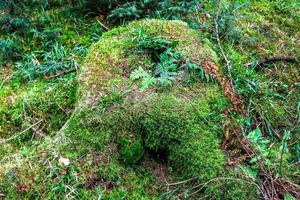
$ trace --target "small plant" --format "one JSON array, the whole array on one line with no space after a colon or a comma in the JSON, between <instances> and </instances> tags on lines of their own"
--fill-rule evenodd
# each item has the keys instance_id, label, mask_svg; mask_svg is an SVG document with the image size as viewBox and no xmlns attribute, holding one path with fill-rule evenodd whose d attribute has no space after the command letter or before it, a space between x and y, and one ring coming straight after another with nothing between
<instances>
[{"instance_id":1,"label":"small plant","mask_svg":"<svg viewBox=\"0 0 300 200\"><path fill-rule=\"evenodd\" d=\"M107 108L115 104L116 103L122 103L123 101L123 95L118 92L113 88L115 87L112 87L112 91L107 95L103 97L99 100L99 104L100 110L101 112L105 112Z\"/></svg>"},{"instance_id":2,"label":"small plant","mask_svg":"<svg viewBox=\"0 0 300 200\"><path fill-rule=\"evenodd\" d=\"M154 71L155 76L159 82L160 84L164 84L169 83L173 80L175 80L175 78L178 74L178 70L180 67L180 63L182 56L180 53L176 53L170 48L163 53L159 55L159 61Z\"/></svg>"},{"instance_id":3,"label":"small plant","mask_svg":"<svg viewBox=\"0 0 300 200\"><path fill-rule=\"evenodd\" d=\"M52 191L58 193L72 193L72 195L78 195L78 192L76 187L79 181L77 176L76 175L76 170L71 166L64 166L61 164L58 165L53 167L52 166L49 176L52 179L53 183L52 188L53 186Z\"/></svg>"},{"instance_id":4,"label":"small plant","mask_svg":"<svg viewBox=\"0 0 300 200\"><path fill-rule=\"evenodd\" d=\"M159 62L162 53L163 53L168 50L170 51L174 49L177 45L178 42L174 41L170 41L166 39L161 36L149 36L145 33L144 33L142 29L139 29L136 31L138 36L134 39L138 39L138 43L137 48L139 52L139 53L144 54L150 55L152 60L155 62Z\"/></svg>"},{"instance_id":5,"label":"small plant","mask_svg":"<svg viewBox=\"0 0 300 200\"><path fill-rule=\"evenodd\" d=\"M247 137L250 141L255 149L255 154L252 158L250 163L252 163L254 168L255 169L250 169L256 171L258 166L257 167L257 162L260 162L265 164L268 169L276 172L276 176L282 176L283 174L283 167L288 167L288 159L287 161L289 149L288 148L288 142L291 138L290 133L290 131L284 131L283 137L281 141L278 145L274 143L272 144L271 145L271 141L267 139L263 136L261 131L257 128L249 133Z\"/></svg>"},{"instance_id":6,"label":"small plant","mask_svg":"<svg viewBox=\"0 0 300 200\"><path fill-rule=\"evenodd\" d=\"M288 145L288 140L292 139L291 138L290 133L290 131L284 131L284 133L279 149L281 151L280 156L280 165L279 170L281 175L282 174L282 170L283 158L284 153L288 153L289 152Z\"/></svg>"},{"instance_id":7,"label":"small plant","mask_svg":"<svg viewBox=\"0 0 300 200\"><path fill-rule=\"evenodd\" d=\"M64 47L56 43L53 47L50 52L44 51L38 51L23 55L23 60L16 63L16 67L25 80L32 80L40 77L44 75L49 76L55 74L59 71L67 70L68 69L77 67L77 64L74 58L72 57L73 51L79 50L75 48L71 51Z\"/></svg>"},{"instance_id":8,"label":"small plant","mask_svg":"<svg viewBox=\"0 0 300 200\"><path fill-rule=\"evenodd\" d=\"M143 15L142 11L139 7L139 5L135 2L131 3L126 3L115 9L111 11L108 17L112 19L119 20L130 21L128 20L139 19Z\"/></svg>"},{"instance_id":9,"label":"small plant","mask_svg":"<svg viewBox=\"0 0 300 200\"><path fill-rule=\"evenodd\" d=\"M10 39L5 39L7 40L0 39L0 65L3 64L7 63L10 59L16 59L18 56L19 47Z\"/></svg>"},{"instance_id":10,"label":"small plant","mask_svg":"<svg viewBox=\"0 0 300 200\"><path fill-rule=\"evenodd\" d=\"M134 40L138 39L138 43L137 47L139 54L144 54L150 56L153 62L154 62L153 66L148 66L149 69L153 70L153 75L145 70L141 67L133 71L130 76L131 80L135 80L142 79L141 85L141 89L144 90L157 83L158 82L162 84L169 80L173 80L173 78L176 74L177 68L179 57L174 51L173 49L176 45L176 42L172 42L160 36L151 37L144 33L143 29L138 29L136 32L138 36L134 38Z\"/></svg>"},{"instance_id":11,"label":"small plant","mask_svg":"<svg viewBox=\"0 0 300 200\"><path fill-rule=\"evenodd\" d=\"M130 75L130 79L134 81L135 80L139 80L139 79L143 80L141 82L140 87L142 91L149 88L150 87L155 84L156 84L156 80L151 74L147 72L141 67L139 67L139 68L133 71Z\"/></svg>"},{"instance_id":12,"label":"small plant","mask_svg":"<svg viewBox=\"0 0 300 200\"><path fill-rule=\"evenodd\" d=\"M184 80L185 82L189 82L191 80L198 79L205 80L207 82L214 82L214 78L210 75L209 74L205 74L205 72L203 68L200 64L196 64L190 61L190 59L185 59L185 61L183 65L183 67L185 70L185 76Z\"/></svg>"},{"instance_id":13,"label":"small plant","mask_svg":"<svg viewBox=\"0 0 300 200\"><path fill-rule=\"evenodd\" d=\"M153 65L146 67L154 72L151 73L146 71L141 67L133 71L130 76L131 80L135 80L142 79L141 88L143 91L158 82L161 85L170 85L178 76L180 70L185 72L183 78L186 83L190 79L195 79L199 78L208 82L213 81L213 78L209 75L205 75L203 68L199 65L192 62L186 57L186 53L182 51L178 52L175 49L178 43L177 41L170 41L160 36L151 37L145 34L142 29L137 30L138 37L134 38L139 40L137 48L139 53L147 55L152 59Z\"/></svg>"},{"instance_id":14,"label":"small plant","mask_svg":"<svg viewBox=\"0 0 300 200\"><path fill-rule=\"evenodd\" d=\"M241 3L237 1L229 1L231 2L226 1L221 3L216 3L219 1L213 0L208 1L213 5L213 9L209 10L209 11L213 17L215 21L210 25L214 26L214 22L218 23L219 34L223 36L221 37L229 40L234 43L238 43L240 42L243 35L243 31L237 24L237 20L241 18L243 16L238 11L242 9L246 6L247 6L249 2L247 1L243 1L243 3Z\"/></svg>"},{"instance_id":15,"label":"small plant","mask_svg":"<svg viewBox=\"0 0 300 200\"><path fill-rule=\"evenodd\" d=\"M189 15L196 11L200 5L199 1L193 0L180 0L176 1L172 0L139 0L141 1L131 0L126 1L122 0L120 1L112 0L108 1L102 0L98 0L94 1L90 0L87 0L80 5L84 5L90 11L94 11L96 10L102 14L108 17L111 21L119 23L126 22L137 19L144 18L152 18L175 19L186 19L188 15Z\"/></svg>"},{"instance_id":16,"label":"small plant","mask_svg":"<svg viewBox=\"0 0 300 200\"><path fill-rule=\"evenodd\" d=\"M270 155L270 151L268 148L269 143L270 145L270 141L263 137L263 136L260 129L258 128L249 133L247 136L247 137L254 146L257 152L258 152L257 155L254 156L251 161L252 163L256 163L258 161L262 161L266 163L268 165L266 166L271 166L272 164L270 160L268 158Z\"/></svg>"}]
</instances>

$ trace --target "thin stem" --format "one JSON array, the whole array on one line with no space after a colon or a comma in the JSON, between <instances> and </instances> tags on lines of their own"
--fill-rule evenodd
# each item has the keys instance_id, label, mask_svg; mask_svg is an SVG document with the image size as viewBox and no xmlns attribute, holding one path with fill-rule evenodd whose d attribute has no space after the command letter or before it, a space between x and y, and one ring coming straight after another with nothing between
<instances>
[{"instance_id":1,"label":"thin stem","mask_svg":"<svg viewBox=\"0 0 300 200\"><path fill-rule=\"evenodd\" d=\"M0 145L1 145L15 139L16 138L26 132L30 129L39 124L43 121L42 119L40 120L34 124L30 126L21 132L16 134L9 138L4 140L0 141Z\"/></svg>"}]
</instances>

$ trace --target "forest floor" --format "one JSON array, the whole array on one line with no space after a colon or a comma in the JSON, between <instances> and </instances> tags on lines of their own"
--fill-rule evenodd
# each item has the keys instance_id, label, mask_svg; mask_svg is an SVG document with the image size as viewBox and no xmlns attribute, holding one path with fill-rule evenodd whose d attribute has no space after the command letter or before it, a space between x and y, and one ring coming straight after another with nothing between
<instances>
[{"instance_id":1,"label":"forest floor","mask_svg":"<svg viewBox=\"0 0 300 200\"><path fill-rule=\"evenodd\" d=\"M93 12L64 2L23 4L0 10L0 199L207 199L300 199L300 8L300 4L297 0L275 1L224 1L216 5L213 1L205 1L192 11L183 11L183 5L167 10L173 16L160 16L161 21L138 21L145 16L129 15L122 14L127 7L116 8L109 12ZM190 80L181 85L179 66L188 66ZM122 75L118 76L119 71L111 72L106 66L121 66ZM167 22L164 18L181 20L187 23ZM147 66L156 67L153 74L147 72ZM202 59L198 64L193 59L194 54ZM144 18L159 18L151 14ZM94 98L96 103L86 102Z\"/></svg>"}]
</instances>

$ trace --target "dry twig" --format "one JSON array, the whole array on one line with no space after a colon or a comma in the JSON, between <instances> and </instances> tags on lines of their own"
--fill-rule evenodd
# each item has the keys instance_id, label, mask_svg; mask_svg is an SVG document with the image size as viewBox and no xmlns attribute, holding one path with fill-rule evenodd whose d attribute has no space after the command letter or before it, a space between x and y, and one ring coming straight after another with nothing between
<instances>
[{"instance_id":1,"label":"dry twig","mask_svg":"<svg viewBox=\"0 0 300 200\"><path fill-rule=\"evenodd\" d=\"M52 76L48 76L47 79L51 79L56 78L63 75L73 72L77 71L79 68L78 67L75 67L71 68L67 70L60 72Z\"/></svg>"},{"instance_id":2,"label":"dry twig","mask_svg":"<svg viewBox=\"0 0 300 200\"><path fill-rule=\"evenodd\" d=\"M215 30L217 43L221 52L221 54L224 60L225 60L226 66L228 73L229 78L228 79L225 75L220 81L220 82L225 94L227 97L232 103L236 112L240 113L244 113L243 106L243 102L242 98L237 95L236 91L235 91L232 79L231 70L232 67L230 61L227 57L221 44L219 33L219 29L217 20L219 15L219 13L218 12L216 18L214 18L215 26Z\"/></svg>"},{"instance_id":3,"label":"dry twig","mask_svg":"<svg viewBox=\"0 0 300 200\"><path fill-rule=\"evenodd\" d=\"M12 73L12 74L4 79L0 86L0 90L2 88L5 83L6 82L10 79L12 78L15 73Z\"/></svg>"},{"instance_id":4,"label":"dry twig","mask_svg":"<svg viewBox=\"0 0 300 200\"><path fill-rule=\"evenodd\" d=\"M216 39L219 47L221 51L221 53L226 63L227 71L228 71L230 78L231 76L231 66L230 62L225 53L223 49L220 41L219 30L217 19L216 18L214 19L215 25ZM218 19L218 15L217 13L217 17Z\"/></svg>"},{"instance_id":5,"label":"dry twig","mask_svg":"<svg viewBox=\"0 0 300 200\"><path fill-rule=\"evenodd\" d=\"M177 185L184 184L190 181L195 180L195 178L191 178L186 180L185 180L173 183L168 183L167 186L172 186Z\"/></svg>"},{"instance_id":6,"label":"dry twig","mask_svg":"<svg viewBox=\"0 0 300 200\"><path fill-rule=\"evenodd\" d=\"M198 189L194 192L189 195L192 196L201 191L204 187L212 182L223 180L227 180L238 181L244 182L255 186L260 190L259 184L258 186L255 182L242 179L238 178L222 177L218 177L214 178L202 184L200 184L196 186L192 187L195 188L193 189L200 188Z\"/></svg>"},{"instance_id":7,"label":"dry twig","mask_svg":"<svg viewBox=\"0 0 300 200\"><path fill-rule=\"evenodd\" d=\"M254 65L256 69L260 70L267 66L268 65L275 62L283 62L296 63L297 61L297 59L293 57L285 56L274 56L276 57L272 57L268 58L266 57L255 63L250 63L243 65L247 67Z\"/></svg>"},{"instance_id":8,"label":"dry twig","mask_svg":"<svg viewBox=\"0 0 300 200\"><path fill-rule=\"evenodd\" d=\"M97 21L100 25L101 26L107 31L111 30L106 26L99 20L97 18Z\"/></svg>"},{"instance_id":9,"label":"dry twig","mask_svg":"<svg viewBox=\"0 0 300 200\"><path fill-rule=\"evenodd\" d=\"M29 130L35 126L41 123L43 121L42 119L40 120L27 128L19 133L18 133L7 139L3 140L0 141L0 145L4 144L16 138Z\"/></svg>"}]
</instances>

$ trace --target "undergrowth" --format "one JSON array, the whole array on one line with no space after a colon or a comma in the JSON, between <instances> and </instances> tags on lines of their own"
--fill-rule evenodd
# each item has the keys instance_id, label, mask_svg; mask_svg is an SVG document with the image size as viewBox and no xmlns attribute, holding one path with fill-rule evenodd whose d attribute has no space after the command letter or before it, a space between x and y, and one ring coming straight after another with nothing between
<instances>
[{"instance_id":1,"label":"undergrowth","mask_svg":"<svg viewBox=\"0 0 300 200\"><path fill-rule=\"evenodd\" d=\"M260 164L264 164L270 173L278 180L282 178L299 185L300 138L299 63L299 2L295 0L277 1L245 1L208 0L198 1L144 0L140 1L40 0L13 1L5 0L0 2L0 182L0 198L13 199L88 199L172 199L176 198L243 199L257 199L261 193L259 184L263 183ZM142 18L154 18L183 20L201 35L198 39L209 43L218 54L218 70L231 81L236 93L243 98L244 115L226 110L231 106L219 90L204 91L200 88L218 84L203 68L202 63L195 63L189 55L193 55L189 49L178 50L178 42L160 35L145 34L143 29L135 29L130 40L119 38L100 47L102 53L116 60L120 54L125 53L128 64L121 59L113 65L122 67L122 76L127 77L133 88L123 88L122 79L107 82L104 98L96 98L97 108L79 113L75 108L82 91L81 85L78 93L76 73L64 75L65 70L82 68L89 46L100 39L107 38L126 30L122 27L111 31L102 37L103 32L118 25ZM228 122L253 146L255 154L233 166L225 167L226 161L230 156L242 158L241 148L236 145L237 138L231 139L226 149L220 149L227 130ZM298 63L277 62L261 67L256 64L264 57L285 56L294 57ZM150 103L142 97L154 91L163 95L153 96ZM131 50L124 52L115 49L121 42ZM297 199L286 191L279 198ZM195 95L204 95L206 100L196 100ZM176 91L179 81L185 86ZM231 68L225 67L229 59ZM98 71L94 78L99 81ZM130 71L123 70L130 66Z\"/></svg>"}]
</instances>

